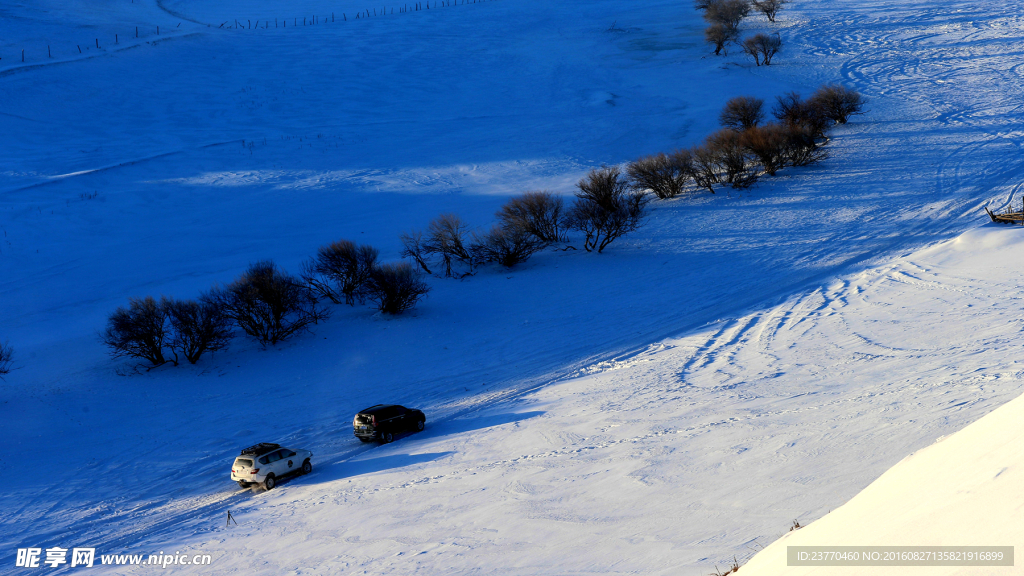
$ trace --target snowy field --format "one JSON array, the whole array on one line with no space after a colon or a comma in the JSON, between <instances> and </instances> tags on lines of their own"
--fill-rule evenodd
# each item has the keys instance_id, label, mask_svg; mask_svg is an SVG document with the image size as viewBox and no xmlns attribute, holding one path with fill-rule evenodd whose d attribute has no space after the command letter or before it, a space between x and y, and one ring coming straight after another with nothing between
<instances>
[{"instance_id":1,"label":"snowy field","mask_svg":"<svg viewBox=\"0 0 1024 576\"><path fill-rule=\"evenodd\" d=\"M536 1L498 0L354 19L359 2L38 1L0 6L0 338L15 347L15 369L0 385L5 470L0 545L12 555L0 572L12 571L15 547L95 546L105 553L201 550L215 555L214 568L181 573L367 574L704 574L843 504L903 457L983 416L1021 393L1020 230L983 227L982 206L1004 207L1022 179L1021 3L793 1L774 25L752 16L747 31L779 31L785 50L771 67L756 67L736 53L715 59L701 41L703 23L687 2ZM567 194L588 168L700 142L728 98L746 93L766 98L839 80L871 98L869 113L835 132L832 159L735 192L656 203L648 225L600 255L549 251L510 271L489 268L464 281L431 279L432 294L411 315L387 320L366 307L342 308L314 332L265 351L245 340L197 364L123 377L96 337L110 311L137 295L189 297L236 276L251 261L270 257L292 272L322 244L341 238L374 244L388 261L399 257L398 235L448 210L483 228L510 194L543 187ZM313 450L315 471L267 493L239 491L226 474L237 449L262 440ZM428 431L385 447L364 447L350 435L354 411L380 401L420 407L428 414ZM134 573L135 569L93 568L95 573ZM229 508L240 525L223 527Z\"/></svg>"}]
</instances>

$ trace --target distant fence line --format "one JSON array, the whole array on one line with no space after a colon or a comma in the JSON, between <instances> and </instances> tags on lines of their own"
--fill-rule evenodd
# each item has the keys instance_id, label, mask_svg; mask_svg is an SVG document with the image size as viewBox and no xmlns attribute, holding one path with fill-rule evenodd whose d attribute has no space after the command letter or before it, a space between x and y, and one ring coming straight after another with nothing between
<instances>
[{"instance_id":1,"label":"distant fence line","mask_svg":"<svg viewBox=\"0 0 1024 576\"><path fill-rule=\"evenodd\" d=\"M301 22L297 17L293 17L292 28L352 21L374 17L406 13L486 2L493 0L428 0L424 2L407 3L400 6L390 6L382 5L379 11L375 7L353 13L353 18L348 18L347 12L333 12L328 16L303 16ZM251 30L265 30L273 28L288 28L287 18L279 19L262 18L254 20L250 19L242 20L234 19L223 22L215 28L222 29ZM47 43L44 57L41 49L28 52L23 48L12 57L9 53L0 53L0 67L11 62L39 65L55 58L51 45ZM128 46L138 45L130 40L142 40L148 43L161 35L161 27L150 25L136 28L125 37L116 32L113 36L113 46L122 47L122 39L129 40ZM67 48L69 56L84 55L89 49L106 50L111 44L101 43L100 38L95 38L92 45L86 43L84 51L81 44L76 44L74 48ZM181 26L180 22L170 30L175 31ZM211 24L206 24L210 29L215 27ZM164 27L165 38L168 29Z\"/></svg>"}]
</instances>

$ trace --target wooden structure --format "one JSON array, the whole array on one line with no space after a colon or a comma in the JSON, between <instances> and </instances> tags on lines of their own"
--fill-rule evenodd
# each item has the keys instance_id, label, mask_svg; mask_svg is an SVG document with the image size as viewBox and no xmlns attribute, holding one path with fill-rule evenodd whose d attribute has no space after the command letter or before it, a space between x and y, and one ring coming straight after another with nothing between
<instances>
[{"instance_id":1,"label":"wooden structure","mask_svg":"<svg viewBox=\"0 0 1024 576\"><path fill-rule=\"evenodd\" d=\"M1024 207L1023 205L1019 211L1013 211L1013 208L1008 208L1006 212L1000 213L994 213L985 206L985 210L993 222L1011 224L1015 224L1024 225Z\"/></svg>"}]
</instances>

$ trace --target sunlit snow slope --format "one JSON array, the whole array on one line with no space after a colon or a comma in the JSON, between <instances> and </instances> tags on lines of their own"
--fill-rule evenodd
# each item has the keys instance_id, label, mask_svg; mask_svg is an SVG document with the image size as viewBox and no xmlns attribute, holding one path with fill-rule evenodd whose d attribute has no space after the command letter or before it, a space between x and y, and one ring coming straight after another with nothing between
<instances>
[{"instance_id":1,"label":"sunlit snow slope","mask_svg":"<svg viewBox=\"0 0 1024 576\"><path fill-rule=\"evenodd\" d=\"M1024 502L1020 487L1024 482L1024 433L1020 424L1024 418L1024 396L1008 403L961 431L904 459L846 504L805 528L789 533L755 556L743 569L744 573L763 575L835 574L839 569L844 574L885 575L907 574L906 566L832 567L787 567L787 547L795 546L1015 546L1014 566L934 566L914 569L930 575L968 575L1022 574L1024 570L1017 555L1024 537L1024 524L1020 520Z\"/></svg>"}]
</instances>

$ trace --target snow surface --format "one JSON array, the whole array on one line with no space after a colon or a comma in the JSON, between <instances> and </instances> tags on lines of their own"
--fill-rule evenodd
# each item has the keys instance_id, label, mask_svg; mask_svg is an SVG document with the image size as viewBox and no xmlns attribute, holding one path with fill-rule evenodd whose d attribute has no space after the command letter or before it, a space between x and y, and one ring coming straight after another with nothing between
<instances>
[{"instance_id":1,"label":"snow surface","mask_svg":"<svg viewBox=\"0 0 1024 576\"><path fill-rule=\"evenodd\" d=\"M1018 546L1024 537L1020 516L1024 508L1024 497L1019 488L1024 482L1024 432L1019 425L1024 418L1024 397L1019 397L951 436L908 457L888 471L848 503L807 527L789 533L759 553L743 568L742 572L767 576L773 574L834 574L837 568L786 567L787 547L824 545L875 546ZM1022 574L1024 569L1015 557L1015 567L928 567L927 574ZM841 573L880 575L908 573L907 567L875 567L844 567Z\"/></svg>"},{"instance_id":2,"label":"snow surface","mask_svg":"<svg viewBox=\"0 0 1024 576\"><path fill-rule=\"evenodd\" d=\"M333 23L325 17L356 3L145 1L35 2L4 6L0 23L0 336L15 348L16 368L0 386L2 465L25 470L2 480L2 548L95 545L105 552L207 550L216 555L212 573L705 573L776 538L794 518L809 521L840 505L905 456L981 417L1021 392L1018 229L981 228L981 205L1005 206L1021 180L1020 3L822 1L788 4L777 27L752 17L747 29L780 32L786 47L776 66L755 68L739 56L706 57L700 18L685 1L568 1L554 4L501 0ZM510 194L543 187L566 193L588 168L695 143L712 130L724 100L741 93L767 97L841 80L871 98L870 112L836 131L831 159L817 167L788 171L749 190L657 203L647 227L599 255L550 251L511 271L489 269L466 281L432 279L430 297L409 316L386 320L365 307L341 308L314 333L265 351L244 340L198 364L123 377L96 338L109 312L133 295L193 296L216 282L230 282L251 260L271 258L292 271L320 245L342 237L373 244L396 260L399 234L449 210L482 227ZM276 440L315 452L315 473L265 494L237 490L226 474L240 446ZM429 430L386 447L361 446L348 431L354 411L384 400L425 409ZM225 20L301 19L305 13L319 24L284 28L220 28ZM228 508L241 525L224 529Z\"/></svg>"}]
</instances>

